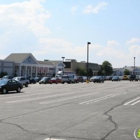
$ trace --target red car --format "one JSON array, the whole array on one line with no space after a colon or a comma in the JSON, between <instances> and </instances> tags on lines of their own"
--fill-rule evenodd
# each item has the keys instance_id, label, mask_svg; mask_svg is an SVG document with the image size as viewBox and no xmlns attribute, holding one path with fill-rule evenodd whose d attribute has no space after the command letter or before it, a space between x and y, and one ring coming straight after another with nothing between
<instances>
[{"instance_id":1,"label":"red car","mask_svg":"<svg viewBox=\"0 0 140 140\"><path fill-rule=\"evenodd\" d=\"M54 77L50 79L52 80L49 81L50 84L54 83L58 84L56 83L61 83L62 82L61 78L58 78Z\"/></svg>"},{"instance_id":2,"label":"red car","mask_svg":"<svg viewBox=\"0 0 140 140\"><path fill-rule=\"evenodd\" d=\"M82 76L75 76L74 79L76 83L82 82L83 84L84 80Z\"/></svg>"}]
</instances>

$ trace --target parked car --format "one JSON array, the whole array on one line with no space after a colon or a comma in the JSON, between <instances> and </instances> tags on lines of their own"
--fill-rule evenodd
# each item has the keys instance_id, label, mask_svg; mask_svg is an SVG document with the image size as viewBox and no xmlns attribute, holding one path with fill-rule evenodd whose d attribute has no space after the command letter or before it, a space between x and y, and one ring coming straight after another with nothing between
<instances>
[{"instance_id":1,"label":"parked car","mask_svg":"<svg viewBox=\"0 0 140 140\"><path fill-rule=\"evenodd\" d=\"M82 76L74 76L75 83L84 82L84 80Z\"/></svg>"},{"instance_id":2,"label":"parked car","mask_svg":"<svg viewBox=\"0 0 140 140\"><path fill-rule=\"evenodd\" d=\"M31 77L28 79L30 84L36 84L36 82L37 82L35 78Z\"/></svg>"},{"instance_id":3,"label":"parked car","mask_svg":"<svg viewBox=\"0 0 140 140\"><path fill-rule=\"evenodd\" d=\"M22 91L21 90L23 87L23 85L15 80L11 79L2 79L4 80L0 80L0 92L2 92L4 94L8 93L8 91L17 91L18 93Z\"/></svg>"},{"instance_id":4,"label":"parked car","mask_svg":"<svg viewBox=\"0 0 140 140\"><path fill-rule=\"evenodd\" d=\"M83 82L86 82L87 78L87 76L82 76L83 78Z\"/></svg>"},{"instance_id":5,"label":"parked car","mask_svg":"<svg viewBox=\"0 0 140 140\"><path fill-rule=\"evenodd\" d=\"M15 77L12 79L17 81L26 87L28 87L29 81L29 80L24 77Z\"/></svg>"},{"instance_id":6,"label":"parked car","mask_svg":"<svg viewBox=\"0 0 140 140\"><path fill-rule=\"evenodd\" d=\"M123 76L118 76L120 80L123 80Z\"/></svg>"},{"instance_id":7,"label":"parked car","mask_svg":"<svg viewBox=\"0 0 140 140\"><path fill-rule=\"evenodd\" d=\"M120 78L117 76L113 76L112 79L112 81L120 81Z\"/></svg>"},{"instance_id":8,"label":"parked car","mask_svg":"<svg viewBox=\"0 0 140 140\"><path fill-rule=\"evenodd\" d=\"M39 82L39 84L45 84L50 83L50 79L52 78L48 77L43 77Z\"/></svg>"},{"instance_id":9,"label":"parked car","mask_svg":"<svg viewBox=\"0 0 140 140\"><path fill-rule=\"evenodd\" d=\"M11 75L6 75L1 78L3 79L12 79L14 77Z\"/></svg>"},{"instance_id":10,"label":"parked car","mask_svg":"<svg viewBox=\"0 0 140 140\"><path fill-rule=\"evenodd\" d=\"M37 83L38 82L44 77L34 77L34 79Z\"/></svg>"},{"instance_id":11,"label":"parked car","mask_svg":"<svg viewBox=\"0 0 140 140\"><path fill-rule=\"evenodd\" d=\"M62 81L63 85L65 83L75 83L74 76L75 75L63 75L62 77Z\"/></svg>"},{"instance_id":12,"label":"parked car","mask_svg":"<svg viewBox=\"0 0 140 140\"><path fill-rule=\"evenodd\" d=\"M128 75L124 75L123 78L123 80L129 80L129 76Z\"/></svg>"},{"instance_id":13,"label":"parked car","mask_svg":"<svg viewBox=\"0 0 140 140\"><path fill-rule=\"evenodd\" d=\"M106 76L105 80L112 80L113 76Z\"/></svg>"},{"instance_id":14,"label":"parked car","mask_svg":"<svg viewBox=\"0 0 140 140\"><path fill-rule=\"evenodd\" d=\"M140 78L136 75L131 75L129 79L131 81L138 81L139 79Z\"/></svg>"},{"instance_id":15,"label":"parked car","mask_svg":"<svg viewBox=\"0 0 140 140\"><path fill-rule=\"evenodd\" d=\"M54 83L58 84L56 83L61 83L62 81L60 77L55 77L51 78L49 82L50 84Z\"/></svg>"},{"instance_id":16,"label":"parked car","mask_svg":"<svg viewBox=\"0 0 140 140\"><path fill-rule=\"evenodd\" d=\"M101 76L94 76L90 78L90 82L94 82L95 84L95 82L99 83L103 82L102 83L104 82L104 78Z\"/></svg>"},{"instance_id":17,"label":"parked car","mask_svg":"<svg viewBox=\"0 0 140 140\"><path fill-rule=\"evenodd\" d=\"M140 75L137 75L138 79L139 81L140 79Z\"/></svg>"}]
</instances>

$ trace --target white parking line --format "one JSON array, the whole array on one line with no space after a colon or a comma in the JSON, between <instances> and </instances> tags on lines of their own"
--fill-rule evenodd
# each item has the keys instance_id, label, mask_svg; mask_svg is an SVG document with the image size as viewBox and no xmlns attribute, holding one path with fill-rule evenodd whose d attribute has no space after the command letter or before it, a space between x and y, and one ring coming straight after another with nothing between
<instances>
[{"instance_id":1,"label":"white parking line","mask_svg":"<svg viewBox=\"0 0 140 140\"><path fill-rule=\"evenodd\" d=\"M41 104L48 104L60 102L73 99L77 98L84 97L88 96L93 95L93 93L88 93L90 94L78 95L72 97L68 97L64 98L51 101L44 102L38 103ZM99 93L94 93L94 94L98 94Z\"/></svg>"},{"instance_id":2,"label":"white parking line","mask_svg":"<svg viewBox=\"0 0 140 140\"><path fill-rule=\"evenodd\" d=\"M97 98L90 100L79 103L80 105L85 104L89 104L95 102L96 102L110 98L114 97L115 96L122 94L120 93L118 94L112 94L105 96Z\"/></svg>"},{"instance_id":3,"label":"white parking line","mask_svg":"<svg viewBox=\"0 0 140 140\"><path fill-rule=\"evenodd\" d=\"M101 99L96 100L93 102L97 102L110 98L117 96L118 95L112 95L112 96Z\"/></svg>"},{"instance_id":4,"label":"white parking line","mask_svg":"<svg viewBox=\"0 0 140 140\"><path fill-rule=\"evenodd\" d=\"M18 100L10 101L5 102L7 103L15 103L24 102L31 101L35 101L43 99L47 99L55 97L58 97L70 95L75 95L75 92L70 92L68 93L66 95L66 93L54 95L50 95L46 96L33 98L25 99ZM86 96L92 95L95 94L99 94L97 93L89 93L91 94L87 94L76 96L71 97L73 98L74 97L75 98L81 96L81 97ZM62 100L65 98L60 99ZM45 104L44 102L43 104ZM56 100L56 99L55 98L55 100ZM48 103L48 102L47 101L47 103Z\"/></svg>"},{"instance_id":5,"label":"white parking line","mask_svg":"<svg viewBox=\"0 0 140 140\"><path fill-rule=\"evenodd\" d=\"M140 100L139 100L134 103L130 105L134 105L140 102Z\"/></svg>"},{"instance_id":6,"label":"white parking line","mask_svg":"<svg viewBox=\"0 0 140 140\"><path fill-rule=\"evenodd\" d=\"M47 138L43 140L64 140L66 139L61 139L51 138Z\"/></svg>"},{"instance_id":7,"label":"white parking line","mask_svg":"<svg viewBox=\"0 0 140 140\"><path fill-rule=\"evenodd\" d=\"M138 102L140 102L140 100L137 99L140 99L140 97L138 97L138 98L134 99L124 104L124 105L129 105L130 104L130 105L134 105L137 104ZM138 100L138 101L137 100ZM136 102L135 101L136 101ZM132 104L131 104L132 103Z\"/></svg>"}]
</instances>

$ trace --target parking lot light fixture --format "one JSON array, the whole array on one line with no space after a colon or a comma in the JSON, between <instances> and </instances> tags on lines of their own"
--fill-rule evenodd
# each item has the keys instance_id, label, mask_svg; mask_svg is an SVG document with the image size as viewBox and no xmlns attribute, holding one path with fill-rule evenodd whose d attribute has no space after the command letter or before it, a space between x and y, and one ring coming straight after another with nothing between
<instances>
[{"instance_id":1,"label":"parking lot light fixture","mask_svg":"<svg viewBox=\"0 0 140 140\"><path fill-rule=\"evenodd\" d=\"M63 63L63 70L62 71L64 75L64 61L65 57L62 57Z\"/></svg>"},{"instance_id":2,"label":"parking lot light fixture","mask_svg":"<svg viewBox=\"0 0 140 140\"><path fill-rule=\"evenodd\" d=\"M88 63L89 59L89 46L91 43L92 42L87 42L87 81L85 82L89 83L88 74L89 69L88 71L89 68L89 61Z\"/></svg>"},{"instance_id":3,"label":"parking lot light fixture","mask_svg":"<svg viewBox=\"0 0 140 140\"><path fill-rule=\"evenodd\" d=\"M134 76L135 74L135 56L134 58Z\"/></svg>"}]
</instances>

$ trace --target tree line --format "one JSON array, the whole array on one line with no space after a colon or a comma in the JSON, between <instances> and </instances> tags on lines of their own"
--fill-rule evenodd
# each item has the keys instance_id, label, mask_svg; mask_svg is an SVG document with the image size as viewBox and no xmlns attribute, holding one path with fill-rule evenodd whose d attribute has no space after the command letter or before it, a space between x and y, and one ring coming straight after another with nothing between
<instances>
[{"instance_id":1,"label":"tree line","mask_svg":"<svg viewBox=\"0 0 140 140\"><path fill-rule=\"evenodd\" d=\"M113 71L113 68L111 63L107 61L104 61L101 66L100 70L98 71L98 75L104 76L108 76L112 75ZM86 76L87 74L87 69L85 68L77 68L76 70L76 74L80 76ZM89 68L88 71L88 76L93 76L93 72L92 69ZM130 75L130 71L127 69L124 70L124 75Z\"/></svg>"},{"instance_id":2,"label":"tree line","mask_svg":"<svg viewBox=\"0 0 140 140\"><path fill-rule=\"evenodd\" d=\"M111 75L113 72L112 64L110 62L106 61L104 61L101 66L100 70L98 71L98 75ZM86 76L87 74L87 69L85 68L77 68L76 70L76 74L80 76ZM92 69L89 68L88 71L88 76L93 76L93 73Z\"/></svg>"}]
</instances>

